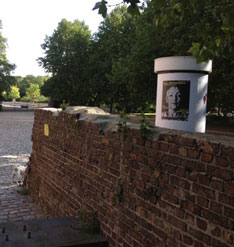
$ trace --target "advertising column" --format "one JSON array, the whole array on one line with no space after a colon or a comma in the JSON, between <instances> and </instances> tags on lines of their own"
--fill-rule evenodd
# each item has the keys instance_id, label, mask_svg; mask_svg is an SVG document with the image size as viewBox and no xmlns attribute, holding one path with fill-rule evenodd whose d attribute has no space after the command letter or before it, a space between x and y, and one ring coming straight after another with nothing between
<instances>
[{"instance_id":1,"label":"advertising column","mask_svg":"<svg viewBox=\"0 0 234 247\"><path fill-rule=\"evenodd\" d=\"M204 133L206 125L206 113L207 99L208 79L208 75L212 70L212 61L208 61L207 63L197 63L195 57L182 56L177 57L166 57L155 59L155 67L154 71L158 74L157 95L156 110L156 116L155 125L161 127L192 132L199 132Z\"/></svg>"}]
</instances>

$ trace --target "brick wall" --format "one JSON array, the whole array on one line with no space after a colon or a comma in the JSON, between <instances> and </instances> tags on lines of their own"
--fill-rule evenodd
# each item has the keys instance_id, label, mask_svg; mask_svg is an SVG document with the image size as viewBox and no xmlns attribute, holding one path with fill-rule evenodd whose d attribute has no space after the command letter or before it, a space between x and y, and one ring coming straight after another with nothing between
<instances>
[{"instance_id":1,"label":"brick wall","mask_svg":"<svg viewBox=\"0 0 234 247\"><path fill-rule=\"evenodd\" d=\"M63 112L56 117L50 111L42 110L36 110L32 137L33 145L33 151L30 158L30 167L28 171L27 184L30 194L44 209L50 216L63 216L76 215L79 208L84 208L90 211L96 211L104 234L108 238L110 246L143 247L160 246L227 247L234 246L234 139L200 134L191 134L175 131L169 131L157 128L152 129L153 140L142 140L139 129L127 129L126 134L111 130L105 132L101 131L98 123L85 121L77 121L75 115L70 115ZM44 136L44 123L49 125L49 136Z\"/></svg>"}]
</instances>

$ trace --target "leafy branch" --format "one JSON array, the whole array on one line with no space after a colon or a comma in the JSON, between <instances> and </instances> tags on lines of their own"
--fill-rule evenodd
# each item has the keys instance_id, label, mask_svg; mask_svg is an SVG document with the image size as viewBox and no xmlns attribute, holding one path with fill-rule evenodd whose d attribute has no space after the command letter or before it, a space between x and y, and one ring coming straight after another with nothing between
<instances>
[{"instance_id":1,"label":"leafy branch","mask_svg":"<svg viewBox=\"0 0 234 247\"><path fill-rule=\"evenodd\" d=\"M149 132L149 129L150 123L146 121L145 114L143 111L141 114L142 118L140 122L141 122L140 129L140 131L142 139L147 139L147 136Z\"/></svg>"}]
</instances>

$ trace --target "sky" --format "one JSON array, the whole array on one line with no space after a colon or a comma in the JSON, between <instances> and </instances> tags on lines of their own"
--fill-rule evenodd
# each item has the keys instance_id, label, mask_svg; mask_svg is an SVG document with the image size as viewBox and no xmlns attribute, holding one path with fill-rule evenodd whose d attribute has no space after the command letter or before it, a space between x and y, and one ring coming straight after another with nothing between
<instances>
[{"instance_id":1,"label":"sky","mask_svg":"<svg viewBox=\"0 0 234 247\"><path fill-rule=\"evenodd\" d=\"M6 53L8 61L16 65L16 68L12 75L17 76L21 76L23 77L30 74L35 76L42 75L46 75L45 71L38 65L37 58L43 56L43 51L41 47L46 36L51 36L54 30L58 27L58 23L64 18L69 21L73 21L77 19L80 21L85 21L85 24L88 25L92 33L96 32L100 23L103 19L101 15L99 15L97 10L93 11L92 9L98 0L0 0L0 19L2 22L2 28L1 32L3 37L7 39L7 48ZM113 0L107 2L109 3L113 2Z\"/></svg>"}]
</instances>

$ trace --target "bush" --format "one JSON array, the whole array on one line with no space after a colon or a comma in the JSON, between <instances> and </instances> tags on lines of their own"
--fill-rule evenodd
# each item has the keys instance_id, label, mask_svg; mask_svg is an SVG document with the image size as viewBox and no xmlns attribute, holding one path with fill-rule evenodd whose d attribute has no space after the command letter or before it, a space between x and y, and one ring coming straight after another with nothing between
<instances>
[{"instance_id":1,"label":"bush","mask_svg":"<svg viewBox=\"0 0 234 247\"><path fill-rule=\"evenodd\" d=\"M46 97L42 95L40 96L36 99L35 100L34 102L37 103L48 103L48 97Z\"/></svg>"},{"instance_id":2,"label":"bush","mask_svg":"<svg viewBox=\"0 0 234 247\"><path fill-rule=\"evenodd\" d=\"M30 102L30 98L27 96L25 96L21 98L20 101L23 102Z\"/></svg>"}]
</instances>

